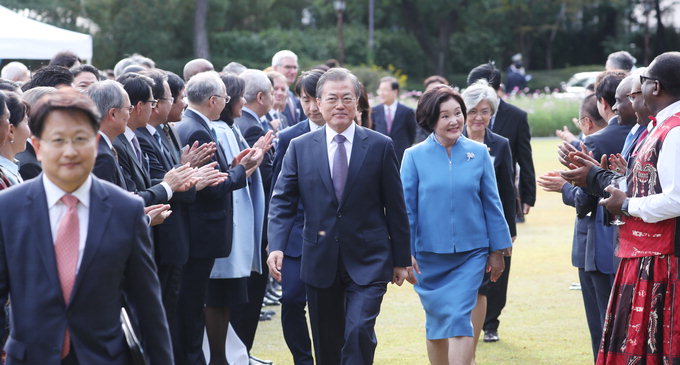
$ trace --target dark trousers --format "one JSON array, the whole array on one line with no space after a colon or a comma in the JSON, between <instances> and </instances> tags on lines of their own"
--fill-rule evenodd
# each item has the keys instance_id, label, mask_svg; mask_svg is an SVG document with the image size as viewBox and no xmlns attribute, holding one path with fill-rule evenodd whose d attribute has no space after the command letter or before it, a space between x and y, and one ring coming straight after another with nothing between
<instances>
[{"instance_id":1,"label":"dark trousers","mask_svg":"<svg viewBox=\"0 0 680 365\"><path fill-rule=\"evenodd\" d=\"M248 279L247 287L248 293L248 302L244 304L236 306L232 309L230 317L230 323L238 336L246 347L249 353L252 348L259 320L268 279L268 274L266 262L266 253L262 253L264 274L260 274L256 272L251 272L251 276Z\"/></svg>"},{"instance_id":2,"label":"dark trousers","mask_svg":"<svg viewBox=\"0 0 680 365\"><path fill-rule=\"evenodd\" d=\"M386 289L387 283L378 283L362 286L353 282L340 261L334 283L329 288L318 288L310 285L306 285L308 300L309 310L316 360L316 364L329 365L364 365L372 364L377 343L374 327Z\"/></svg>"},{"instance_id":3,"label":"dark trousers","mask_svg":"<svg viewBox=\"0 0 680 365\"><path fill-rule=\"evenodd\" d=\"M505 265L505 269L497 281L489 286L487 294L487 310L483 327L484 331L497 331L499 327L499 317L506 304L509 275L511 263L511 257L504 257Z\"/></svg>"},{"instance_id":4,"label":"dark trousers","mask_svg":"<svg viewBox=\"0 0 680 365\"><path fill-rule=\"evenodd\" d=\"M590 333L592 349L594 358L596 360L600 344L607 307L613 284L614 278L614 274L605 274L598 271L589 271L579 268L579 277L587 321Z\"/></svg>"},{"instance_id":5,"label":"dark trousers","mask_svg":"<svg viewBox=\"0 0 680 365\"><path fill-rule=\"evenodd\" d=\"M293 357L295 365L313 365L313 360L309 332L307 324L305 307L307 302L307 298L305 284L300 280L301 257L284 256L282 267L282 296L280 300L282 305L281 312L281 321L284 338L289 349Z\"/></svg>"},{"instance_id":6,"label":"dark trousers","mask_svg":"<svg viewBox=\"0 0 680 365\"><path fill-rule=\"evenodd\" d=\"M205 365L206 361L202 350L204 330L204 306L209 277L214 263L214 259L198 259L190 258L183 268L181 279L178 304L177 323L177 333L173 346L176 365Z\"/></svg>"},{"instance_id":7,"label":"dark trousers","mask_svg":"<svg viewBox=\"0 0 680 365\"><path fill-rule=\"evenodd\" d=\"M158 275L161 291L162 302L165 310L167 322L173 343L177 337L177 316L180 284L181 282L182 267L174 265L158 265Z\"/></svg>"}]
</instances>

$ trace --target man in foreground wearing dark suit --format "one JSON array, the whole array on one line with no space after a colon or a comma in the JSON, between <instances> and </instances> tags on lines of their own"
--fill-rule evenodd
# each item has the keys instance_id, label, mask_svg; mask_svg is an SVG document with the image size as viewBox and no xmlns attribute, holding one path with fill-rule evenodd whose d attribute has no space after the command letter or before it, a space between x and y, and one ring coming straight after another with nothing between
<instances>
[{"instance_id":1,"label":"man in foreground wearing dark suit","mask_svg":"<svg viewBox=\"0 0 680 365\"><path fill-rule=\"evenodd\" d=\"M383 103L372 108L371 116L373 121L373 129L381 133L390 137L393 141L397 159L400 165L405 150L415 142L417 126L414 110L398 102L399 90L399 82L393 77L385 77L381 79L377 92Z\"/></svg>"},{"instance_id":2,"label":"man in foreground wearing dark suit","mask_svg":"<svg viewBox=\"0 0 680 365\"><path fill-rule=\"evenodd\" d=\"M232 191L244 187L246 183L246 170L255 169L263 151L254 148L239 161L228 162L219 145L213 158L220 171L228 174L229 178L216 186L207 187L196 193L196 200L189 205L189 258L183 269L180 287L178 309L178 337L174 347L177 364L189 364L193 365L206 363L202 348L204 328L203 311L209 276L216 258L229 256L231 251L233 219ZM186 91L189 105L178 128L181 145L217 143L214 136L215 132L209 126L209 121L218 119L226 103L227 97L225 85L214 70L195 74L187 84Z\"/></svg>"},{"instance_id":3,"label":"man in foreground wearing dark suit","mask_svg":"<svg viewBox=\"0 0 680 365\"><path fill-rule=\"evenodd\" d=\"M326 72L318 81L316 98L327 126L297 138L290 142L272 197L269 216L269 230L270 254L267 263L274 278L280 281L285 248L298 211L298 204L302 203L304 214L301 278L307 286L311 326L317 363L326 365L343 364L372 364L377 343L374 326L388 281L401 285L407 276L407 267L410 263L408 222L393 141L377 133L358 126L353 122L361 87L357 78L347 69L335 68Z\"/></svg>"},{"instance_id":4,"label":"man in foreground wearing dark suit","mask_svg":"<svg viewBox=\"0 0 680 365\"><path fill-rule=\"evenodd\" d=\"M33 141L44 172L41 176L0 194L0 273L0 297L5 304L9 295L12 301L11 334L4 347L7 354L6 364L130 364L130 357L121 326L121 299L125 293L127 303L137 315L147 354L151 364L165 365L173 363L169 334L162 306L147 224L141 200L118 188L91 175L97 149L98 112L91 100L84 95L71 89L64 89L43 99L33 110L31 118ZM0 325L3 329L7 320L4 311L0 311Z\"/></svg>"},{"instance_id":5,"label":"man in foreground wearing dark suit","mask_svg":"<svg viewBox=\"0 0 680 365\"><path fill-rule=\"evenodd\" d=\"M522 221L524 215L529 213L531 207L535 204L536 192L535 175L530 141L531 135L526 112L506 102L501 98L496 114L492 117L489 127L493 132L509 139L513 161L513 166L519 166L519 170L513 175L519 180L518 194L519 200L517 212ZM498 329L500 322L498 318L506 304L508 283L511 261L511 256L505 256L505 269L497 282L492 285L487 295L487 312L483 328L485 333L483 342L495 342L499 340ZM491 63L480 65L471 70L467 79L467 84L470 85L482 78L486 79L491 87L498 92L501 90L501 72Z\"/></svg>"},{"instance_id":6,"label":"man in foreground wearing dark suit","mask_svg":"<svg viewBox=\"0 0 680 365\"><path fill-rule=\"evenodd\" d=\"M295 365L313 365L313 360L305 309L307 301L305 286L300 277L302 246L302 234L304 219L304 211L300 203L298 205L297 215L286 241L286 245L282 249L284 255L281 272L282 296L280 300L282 306L281 311L281 320L284 339L293 356ZM282 162L291 140L309 132L322 128L325 122L320 112L316 99L316 87L319 79L324 72L318 69L302 73L296 85L295 90L300 99L302 107L308 119L282 131L278 135L279 141L274 161L272 186L274 186L281 170Z\"/></svg>"}]
</instances>

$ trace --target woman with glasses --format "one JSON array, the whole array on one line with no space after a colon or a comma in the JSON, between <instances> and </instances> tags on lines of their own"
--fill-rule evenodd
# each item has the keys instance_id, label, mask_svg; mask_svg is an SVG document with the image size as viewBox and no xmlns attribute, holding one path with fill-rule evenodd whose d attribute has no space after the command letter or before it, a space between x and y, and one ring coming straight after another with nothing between
<instances>
[{"instance_id":1,"label":"woman with glasses","mask_svg":"<svg viewBox=\"0 0 680 365\"><path fill-rule=\"evenodd\" d=\"M471 318L485 270L490 272L492 282L499 278L504 268L503 256L511 245L511 238L498 193L492 158L485 146L462 135L466 116L466 107L460 95L449 86L440 85L424 93L419 102L416 112L417 123L431 133L426 140L406 150L401 164L401 175L411 234L411 249L413 270L408 274L426 312L426 332L428 355L431 364L470 365L473 359L474 344Z\"/></svg>"},{"instance_id":2,"label":"woman with glasses","mask_svg":"<svg viewBox=\"0 0 680 365\"><path fill-rule=\"evenodd\" d=\"M15 156L26 149L26 142L30 135L30 130L28 126L28 105L20 99L19 95L13 92L0 92L3 97L5 106L0 106L5 111L0 116L0 128L5 130L4 139L2 131L0 134L0 176L0 186L4 185L3 180L9 186L15 185L24 182L19 171L19 166Z\"/></svg>"},{"instance_id":3,"label":"woman with glasses","mask_svg":"<svg viewBox=\"0 0 680 365\"><path fill-rule=\"evenodd\" d=\"M480 79L464 91L462 96L467 109L467 115L465 128L463 135L477 142L484 144L487 148L493 164L499 195L504 215L513 243L517 235L515 220L515 202L513 176L512 155L508 139L491 131L490 126L491 120L498 108L499 99L494 89L490 87L485 79ZM472 315L475 337L475 348L484 323L487 307L487 297L495 293L492 289L495 284L490 281L490 274L486 273L477 297L477 303Z\"/></svg>"}]
</instances>

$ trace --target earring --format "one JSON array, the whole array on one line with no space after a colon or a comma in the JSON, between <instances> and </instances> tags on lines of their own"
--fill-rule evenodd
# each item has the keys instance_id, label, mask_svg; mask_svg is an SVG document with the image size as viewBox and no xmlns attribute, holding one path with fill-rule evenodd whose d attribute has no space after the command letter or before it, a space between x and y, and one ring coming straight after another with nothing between
<instances>
[{"instance_id":1,"label":"earring","mask_svg":"<svg viewBox=\"0 0 680 365\"><path fill-rule=\"evenodd\" d=\"M10 139L9 143L10 142L12 145L14 143L14 139Z\"/></svg>"}]
</instances>

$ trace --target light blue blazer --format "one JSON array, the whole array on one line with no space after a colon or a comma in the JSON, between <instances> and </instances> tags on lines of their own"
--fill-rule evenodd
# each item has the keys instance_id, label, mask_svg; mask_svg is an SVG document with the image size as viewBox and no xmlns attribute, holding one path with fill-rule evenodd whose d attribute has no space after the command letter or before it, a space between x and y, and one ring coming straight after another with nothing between
<instances>
[{"instance_id":1,"label":"light blue blazer","mask_svg":"<svg viewBox=\"0 0 680 365\"><path fill-rule=\"evenodd\" d=\"M451 158L432 133L426 140L406 150L401 164L401 175L411 234L411 252L415 257L417 252L448 253L458 253L480 248L488 248L491 252L510 247L512 242L499 197L493 165L486 146L471 140L461 135L451 149Z\"/></svg>"}]
</instances>

